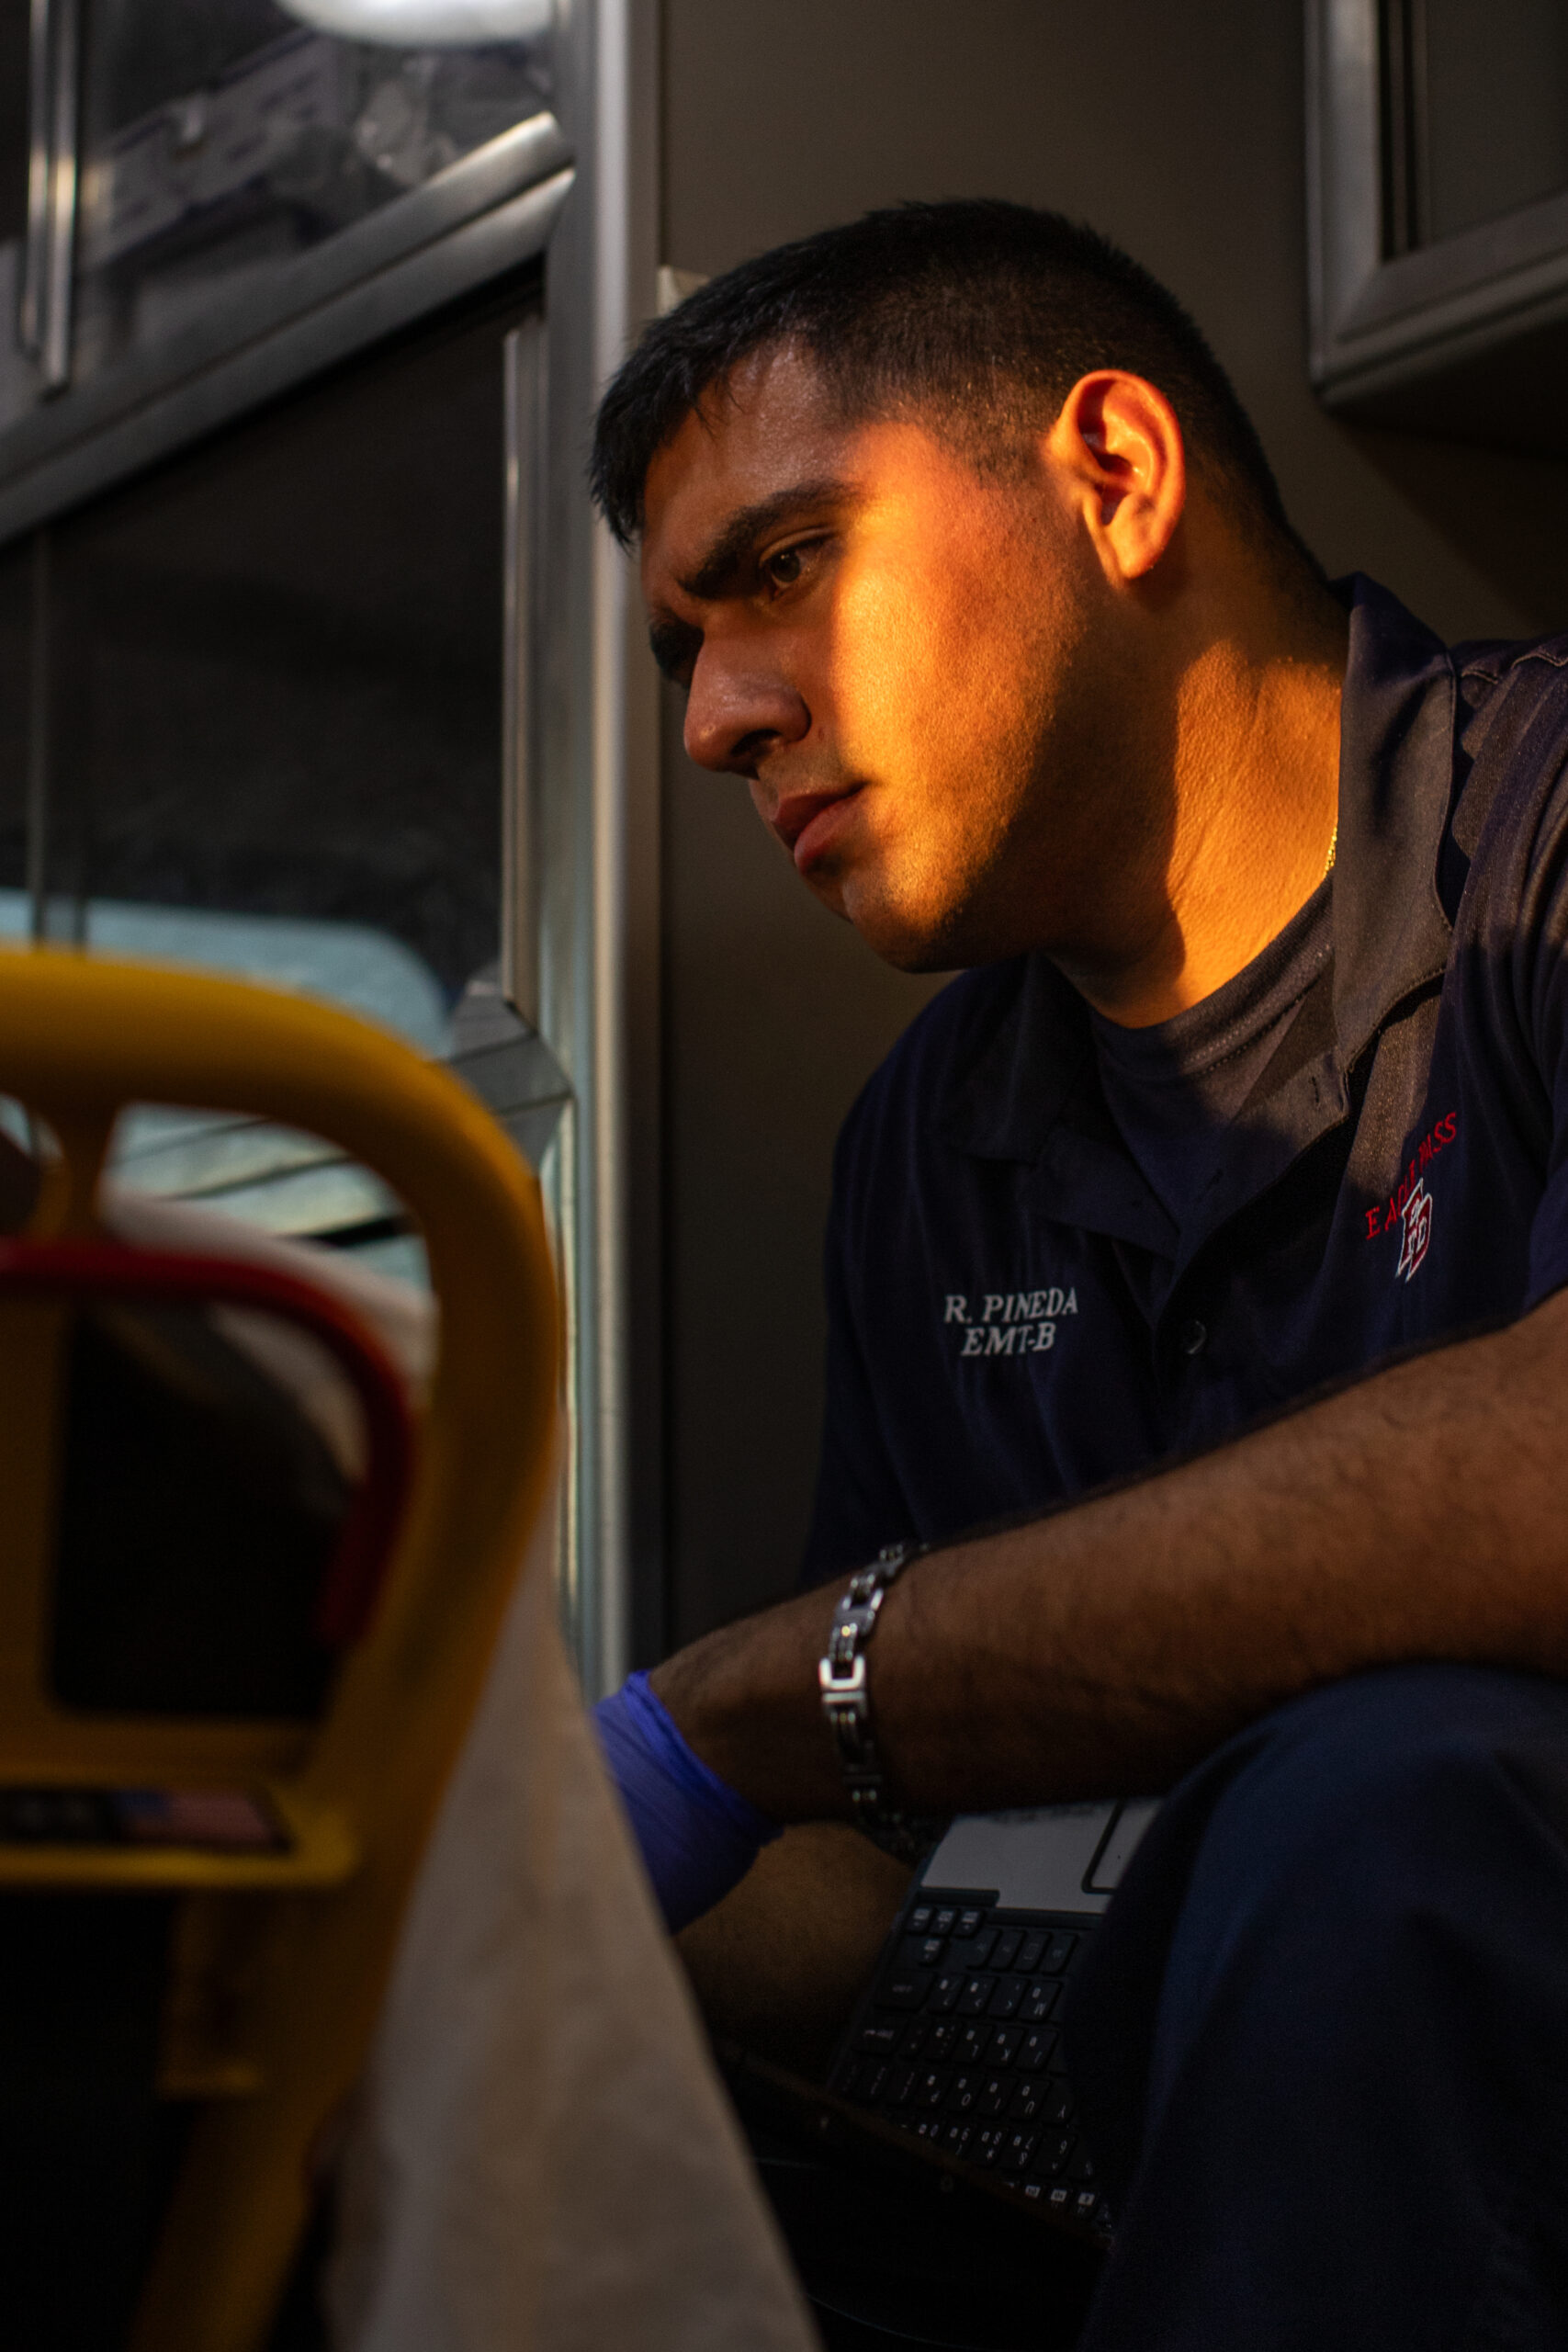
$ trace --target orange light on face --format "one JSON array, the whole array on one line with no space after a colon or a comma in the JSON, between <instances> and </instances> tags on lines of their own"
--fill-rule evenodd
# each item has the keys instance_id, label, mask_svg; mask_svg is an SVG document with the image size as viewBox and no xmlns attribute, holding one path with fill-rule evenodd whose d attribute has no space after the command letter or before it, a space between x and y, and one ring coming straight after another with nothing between
<instances>
[{"instance_id":1,"label":"orange light on face","mask_svg":"<svg viewBox=\"0 0 1568 2352\"><path fill-rule=\"evenodd\" d=\"M787 353L761 365L683 426L649 471L643 577L651 610L682 627L697 647L690 666L686 746L699 764L748 778L760 814L780 832L809 888L892 963L933 969L1032 944L1055 859L1043 851L1051 826L1050 742L1083 628L1069 562L1074 539L1047 469L1025 483L982 475L919 424L883 420L847 426L830 409L809 366ZM746 513L763 516L753 548L721 578L703 570L705 555Z\"/></svg>"}]
</instances>

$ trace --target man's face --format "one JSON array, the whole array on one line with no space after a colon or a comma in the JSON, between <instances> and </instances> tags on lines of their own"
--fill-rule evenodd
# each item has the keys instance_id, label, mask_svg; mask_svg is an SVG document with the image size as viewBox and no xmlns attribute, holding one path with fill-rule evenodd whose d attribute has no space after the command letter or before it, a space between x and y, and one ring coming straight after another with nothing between
<instances>
[{"instance_id":1,"label":"man's face","mask_svg":"<svg viewBox=\"0 0 1568 2352\"><path fill-rule=\"evenodd\" d=\"M1143 843L1137 810L1118 798L1117 715L1128 657L1101 572L1077 519L1081 486L1045 453L1025 477L982 475L918 423L841 420L808 361L785 348L747 367L685 421L649 470L642 574L660 666L688 689L685 747L697 764L749 779L753 801L815 894L891 962L908 969L946 969L1041 947L1072 952L1101 933Z\"/></svg>"}]
</instances>

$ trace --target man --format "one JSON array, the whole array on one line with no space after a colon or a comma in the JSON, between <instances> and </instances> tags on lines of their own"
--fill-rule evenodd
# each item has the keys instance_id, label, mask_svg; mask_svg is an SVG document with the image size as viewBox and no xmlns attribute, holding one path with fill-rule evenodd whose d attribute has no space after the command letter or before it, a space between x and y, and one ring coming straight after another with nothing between
<instances>
[{"instance_id":1,"label":"man","mask_svg":"<svg viewBox=\"0 0 1568 2352\"><path fill-rule=\"evenodd\" d=\"M863 1812L941 1815L1093 1794L1174 1791L1102 1928L1072 2030L1089 2128L1119 2210L1118 2241L1085 2342L1096 2347L1550 2345L1568 2331L1568 1152L1566 643L1450 652L1371 582L1331 592L1289 527L1257 439L1197 330L1134 264L1056 217L983 203L885 213L742 266L652 328L604 401L594 483L613 528L639 546L656 656L687 694L686 746L703 765L742 777L810 888L904 969L964 968L871 1081L841 1140L829 1258L831 1332L824 1456L809 1566L825 1585L691 1646L602 1711L606 1747L672 1923L716 1899L776 1825L852 1815L818 1681L846 1572L902 1538L934 1547L886 1583L863 1657L875 1756L859 1773Z\"/></svg>"}]
</instances>

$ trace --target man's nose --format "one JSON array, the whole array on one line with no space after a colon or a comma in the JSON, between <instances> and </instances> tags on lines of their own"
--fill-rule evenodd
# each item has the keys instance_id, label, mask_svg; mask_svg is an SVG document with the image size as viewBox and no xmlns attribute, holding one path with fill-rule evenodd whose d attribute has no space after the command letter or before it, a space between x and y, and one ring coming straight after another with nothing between
<instances>
[{"instance_id":1,"label":"man's nose","mask_svg":"<svg viewBox=\"0 0 1568 2352\"><path fill-rule=\"evenodd\" d=\"M801 695L786 680L753 662L726 660L719 650L705 646L699 654L693 675L684 722L684 747L693 763L715 772L751 775L770 751L802 739L810 729L810 713Z\"/></svg>"}]
</instances>

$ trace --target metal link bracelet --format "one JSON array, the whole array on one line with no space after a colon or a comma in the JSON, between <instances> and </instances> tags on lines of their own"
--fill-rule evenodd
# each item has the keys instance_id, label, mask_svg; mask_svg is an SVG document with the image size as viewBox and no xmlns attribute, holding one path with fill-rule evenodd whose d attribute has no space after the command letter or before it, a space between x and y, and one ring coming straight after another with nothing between
<instances>
[{"instance_id":1,"label":"metal link bracelet","mask_svg":"<svg viewBox=\"0 0 1568 2352\"><path fill-rule=\"evenodd\" d=\"M930 1549L929 1545L911 1540L883 1547L875 1561L852 1577L836 1607L826 1652L818 1666L822 1711L833 1736L856 1822L886 1849L907 1860L926 1849L940 1825L917 1820L887 1804L882 1764L874 1736L866 1671L866 1650L887 1591L906 1567Z\"/></svg>"}]
</instances>

